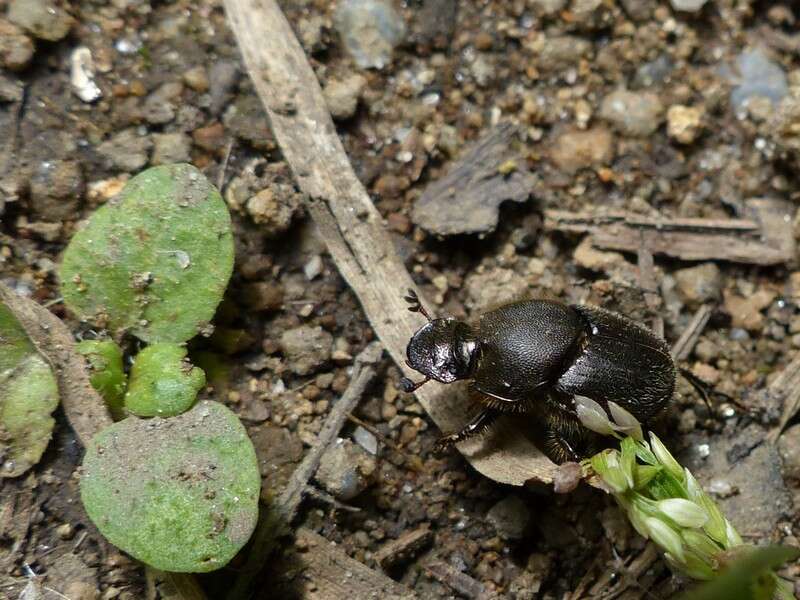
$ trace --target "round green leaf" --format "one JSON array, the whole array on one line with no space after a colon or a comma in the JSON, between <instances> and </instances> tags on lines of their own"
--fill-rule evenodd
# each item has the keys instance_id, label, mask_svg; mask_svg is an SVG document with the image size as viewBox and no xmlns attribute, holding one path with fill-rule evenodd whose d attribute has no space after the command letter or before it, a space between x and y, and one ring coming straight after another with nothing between
<instances>
[{"instance_id":1,"label":"round green leaf","mask_svg":"<svg viewBox=\"0 0 800 600\"><path fill-rule=\"evenodd\" d=\"M84 228L75 234L66 251L60 271L62 294L68 307L82 318L118 333L128 330L144 341L183 342L193 337L207 325L223 295L233 268L233 244L229 212L219 193L197 169L187 164L176 164L148 169L130 180L120 195L97 210Z\"/></svg>"},{"instance_id":2,"label":"round green leaf","mask_svg":"<svg viewBox=\"0 0 800 600\"><path fill-rule=\"evenodd\" d=\"M49 364L39 355L20 324L5 305L0 304L0 477L17 477L39 461L51 438L54 422L51 416L59 401L58 384Z\"/></svg>"},{"instance_id":3,"label":"round green leaf","mask_svg":"<svg viewBox=\"0 0 800 600\"><path fill-rule=\"evenodd\" d=\"M90 381L95 390L104 398L115 419L119 419L124 416L123 407L127 378L123 368L123 353L120 347L114 342L110 340L83 340L76 345L76 350L86 358L91 370Z\"/></svg>"},{"instance_id":4,"label":"round green leaf","mask_svg":"<svg viewBox=\"0 0 800 600\"><path fill-rule=\"evenodd\" d=\"M189 409L195 401L197 394L205 384L206 379L203 370L194 366L186 359L187 351L185 347L176 344L160 343L147 347L136 356L131 371L131 378L125 398L125 406L129 412L139 416L160 416L165 417L178 415Z\"/></svg>"},{"instance_id":5,"label":"round green leaf","mask_svg":"<svg viewBox=\"0 0 800 600\"><path fill-rule=\"evenodd\" d=\"M179 572L206 572L222 567L242 548L252 533L257 522L260 477L255 451L243 427L234 413L218 402L203 401L184 414L166 419L141 419L130 417L103 430L93 439L85 455L80 486L82 500L89 516L101 532L110 542L139 560L161 570Z\"/></svg>"}]
</instances>

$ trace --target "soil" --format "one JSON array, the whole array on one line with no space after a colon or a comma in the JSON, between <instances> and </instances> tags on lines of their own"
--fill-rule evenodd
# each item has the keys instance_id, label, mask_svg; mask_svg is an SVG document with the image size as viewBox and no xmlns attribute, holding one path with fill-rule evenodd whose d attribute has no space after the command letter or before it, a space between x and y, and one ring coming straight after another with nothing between
<instances>
[{"instance_id":1,"label":"soil","mask_svg":"<svg viewBox=\"0 0 800 600\"><path fill-rule=\"evenodd\" d=\"M764 439L781 417L784 399L764 392L800 349L800 272L796 258L766 267L746 261L686 262L657 255L651 275L656 287L643 290L635 254L601 251L576 235L544 229L543 210L585 211L622 210L644 217L746 219L748 199L782 199L797 234L800 93L800 11L791 2L711 0L697 12L681 12L655 0L411 0L396 7L405 31L384 68L358 67L337 29L336 6L327 0L281 1L327 94L344 145L414 278L442 315L474 316L487 306L522 295L594 303L651 324L661 317L667 341L675 342L703 302L715 307L686 365L736 402L716 400L711 411L684 382L663 425L669 444L712 492L748 542L798 544L800 432L793 422L776 445ZM150 164L190 161L219 186L235 221L236 264L232 283L215 319L216 333L191 348L198 363L211 351L226 357L209 376L208 396L226 403L245 423L261 462L263 499L276 497L350 379L353 359L375 336L316 233L242 65L220 1L75 0L28 29L14 25L14 5L62 6L49 0L0 0L0 276L3 282L64 318L76 338L93 334L61 304L57 272L63 250L82 220L120 191L126 180ZM543 486L504 487L478 475L458 453L434 454L438 432L413 396L396 391L401 372L385 358L368 393L341 435L357 442L374 468L363 491L341 503L320 492L304 502L298 525L319 534L361 563L388 574L423 598L493 595L512 598L669 598L685 584L658 558L635 578L626 577L646 548L607 495L586 485L562 496ZM105 542L80 506L77 484L83 447L59 412L55 433L43 460L23 477L0 480L0 597L17 598L32 578L70 598L130 599L156 596L142 566ZM414 221L414 203L496 124L510 120L519 129L519 166L501 166L530 173L530 199L473 208L489 211L479 232L436 235L428 212L420 225ZM79 98L71 83L71 56L81 45L91 50L99 99L87 87ZM214 597L236 573L237 563L201 580ZM387 545L413 538L412 551L387 561ZM800 566L791 565L785 575L799 578ZM463 210L454 196L450 211ZM263 590L291 588L266 583Z\"/></svg>"}]
</instances>

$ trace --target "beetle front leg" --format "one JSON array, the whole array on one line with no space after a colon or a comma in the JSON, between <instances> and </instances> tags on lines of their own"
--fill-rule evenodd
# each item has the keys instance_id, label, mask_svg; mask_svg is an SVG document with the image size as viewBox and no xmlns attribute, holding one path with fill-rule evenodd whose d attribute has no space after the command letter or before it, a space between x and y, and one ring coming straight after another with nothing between
<instances>
[{"instance_id":1,"label":"beetle front leg","mask_svg":"<svg viewBox=\"0 0 800 600\"><path fill-rule=\"evenodd\" d=\"M501 413L496 410L488 408L484 408L465 426L460 431L441 437L434 447L434 451L438 453L444 452L457 443L479 434L486 430L497 418Z\"/></svg>"}]
</instances>

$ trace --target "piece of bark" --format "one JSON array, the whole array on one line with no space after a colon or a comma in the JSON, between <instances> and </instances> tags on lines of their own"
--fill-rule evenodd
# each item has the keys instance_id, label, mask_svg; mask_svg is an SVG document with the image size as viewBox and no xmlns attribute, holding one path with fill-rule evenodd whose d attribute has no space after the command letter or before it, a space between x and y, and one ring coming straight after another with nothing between
<instances>
[{"instance_id":1,"label":"piece of bark","mask_svg":"<svg viewBox=\"0 0 800 600\"><path fill-rule=\"evenodd\" d=\"M293 591L305 600L358 599L373 599L410 600L419 598L414 592L383 574L370 568L351 558L342 550L311 530L300 528L297 533L297 546L303 550L295 556L302 563L295 568L283 571L283 578L288 579L294 577ZM264 597L271 597L268 592ZM301 576L296 575L299 569Z\"/></svg>"},{"instance_id":2,"label":"piece of bark","mask_svg":"<svg viewBox=\"0 0 800 600\"><path fill-rule=\"evenodd\" d=\"M534 181L525 161L514 147L514 143L520 132L520 128L510 123L500 123L469 147L451 168L445 176L428 185L423 194L415 203L411 216L413 222L429 232L444 236L458 234L485 233L495 230L498 222L500 205L505 201L524 202L529 198Z\"/></svg>"},{"instance_id":3,"label":"piece of bark","mask_svg":"<svg viewBox=\"0 0 800 600\"><path fill-rule=\"evenodd\" d=\"M243 55L245 65L265 108L274 134L299 186L307 196L306 206L340 272L359 299L369 321L395 363L408 376L419 377L405 363L405 349L409 339L423 323L419 315L410 313L403 298L407 289L417 289L382 224L382 219L353 170L337 135L318 82L301 47L275 0L224 0L227 16ZM513 424L500 434L490 433L482 440L471 440L459 447L476 470L498 482L521 486L528 479L550 483L555 466ZM417 398L439 428L447 433L464 426L465 391L458 393L454 386L430 384L417 389Z\"/></svg>"},{"instance_id":4,"label":"piece of bark","mask_svg":"<svg viewBox=\"0 0 800 600\"><path fill-rule=\"evenodd\" d=\"M73 337L64 323L49 311L30 299L20 296L4 284L0 284L0 301L8 307L17 319L38 351L50 364L58 382L60 400L67 418L83 446L87 445L94 435L102 429L112 424L112 419L104 401L89 383L88 366L82 356L76 351Z\"/></svg>"},{"instance_id":5,"label":"piece of bark","mask_svg":"<svg viewBox=\"0 0 800 600\"><path fill-rule=\"evenodd\" d=\"M459 594L472 600L487 600L493 596L486 590L485 586L465 573L457 570L450 565L442 561L432 561L422 566L428 574L449 587Z\"/></svg>"},{"instance_id":6,"label":"piece of bark","mask_svg":"<svg viewBox=\"0 0 800 600\"><path fill-rule=\"evenodd\" d=\"M771 199L751 199L745 203L750 219L653 218L625 212L593 213L573 213L555 210L545 211L545 229L589 234L593 246L599 249L636 252L643 247L654 255L664 255L686 260L723 260L748 264L765 265L781 264L795 259L795 244L792 230L795 208L783 201Z\"/></svg>"},{"instance_id":7,"label":"piece of bark","mask_svg":"<svg viewBox=\"0 0 800 600\"><path fill-rule=\"evenodd\" d=\"M375 553L374 559L384 570L388 570L397 565L406 562L429 545L432 541L434 536L428 525L426 524L418 528L404 532L397 538L386 543Z\"/></svg>"}]
</instances>

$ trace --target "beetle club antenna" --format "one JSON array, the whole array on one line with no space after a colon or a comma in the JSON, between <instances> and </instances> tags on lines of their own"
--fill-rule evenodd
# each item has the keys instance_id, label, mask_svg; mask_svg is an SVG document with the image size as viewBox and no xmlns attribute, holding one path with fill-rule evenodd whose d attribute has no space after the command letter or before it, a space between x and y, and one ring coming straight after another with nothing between
<instances>
[{"instance_id":1,"label":"beetle club antenna","mask_svg":"<svg viewBox=\"0 0 800 600\"><path fill-rule=\"evenodd\" d=\"M422 380L418 382L415 382L409 378L405 377L400 378L399 386L403 392L407 393L411 393L415 391L430 380L430 378L426 377Z\"/></svg>"},{"instance_id":2,"label":"beetle club antenna","mask_svg":"<svg viewBox=\"0 0 800 600\"><path fill-rule=\"evenodd\" d=\"M412 312L418 312L422 314L428 321L432 321L433 319L422 305L420 300L417 294L413 289L409 289L406 296L404 296L404 300L409 304L408 310Z\"/></svg>"}]
</instances>

